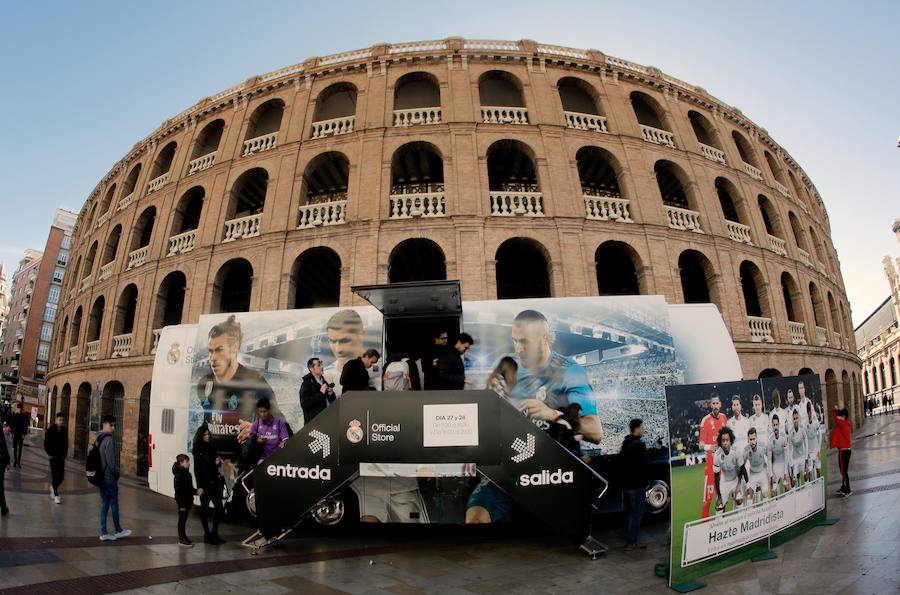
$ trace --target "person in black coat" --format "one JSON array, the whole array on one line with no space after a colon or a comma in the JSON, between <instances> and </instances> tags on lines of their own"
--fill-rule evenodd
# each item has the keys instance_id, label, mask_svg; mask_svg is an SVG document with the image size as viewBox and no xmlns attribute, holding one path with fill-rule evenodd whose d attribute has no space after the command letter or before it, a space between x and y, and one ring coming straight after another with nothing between
<instances>
[{"instance_id":1,"label":"person in black coat","mask_svg":"<svg viewBox=\"0 0 900 595\"><path fill-rule=\"evenodd\" d=\"M193 480L190 471L190 457L185 454L178 454L172 468L174 479L175 498L178 508L178 526L179 544L188 547L193 547L193 542L186 536L186 524L189 513L194 503L194 496L204 494L203 489L194 489Z\"/></svg>"},{"instance_id":2,"label":"person in black coat","mask_svg":"<svg viewBox=\"0 0 900 595\"><path fill-rule=\"evenodd\" d=\"M433 334L433 344L428 347L421 360L424 379L424 390L432 390L436 388L437 380L437 365L441 354L447 346L448 342L448 334L447 330L440 330Z\"/></svg>"},{"instance_id":3,"label":"person in black coat","mask_svg":"<svg viewBox=\"0 0 900 595\"><path fill-rule=\"evenodd\" d=\"M466 333L461 333L452 347L449 346L442 351L437 366L437 379L433 386L434 390L463 390L466 383L463 356L474 343L474 339Z\"/></svg>"},{"instance_id":4,"label":"person in black coat","mask_svg":"<svg viewBox=\"0 0 900 595\"><path fill-rule=\"evenodd\" d=\"M307 364L310 373L303 376L299 393L300 402L304 417L304 424L308 424L322 411L335 400L336 396L332 386L328 384L323 375L324 366L320 358L311 358Z\"/></svg>"},{"instance_id":5,"label":"person in black coat","mask_svg":"<svg viewBox=\"0 0 900 595\"><path fill-rule=\"evenodd\" d=\"M29 422L29 417L24 412L24 408L22 403L16 404L16 413L10 416L8 424L12 434L13 454L13 466L21 469L21 458L25 436L28 432Z\"/></svg>"},{"instance_id":6,"label":"person in black coat","mask_svg":"<svg viewBox=\"0 0 900 595\"><path fill-rule=\"evenodd\" d=\"M379 352L374 349L369 349L360 357L349 360L344 366L340 378L340 382L343 392L367 390L369 383L369 374L367 369L378 362L380 358Z\"/></svg>"},{"instance_id":7,"label":"person in black coat","mask_svg":"<svg viewBox=\"0 0 900 595\"><path fill-rule=\"evenodd\" d=\"M218 545L226 542L219 536L218 529L219 525L224 515L224 508L222 498L224 483L224 478L220 472L222 461L211 442L211 434L208 427L204 422L196 431L192 445L192 453L194 457L194 469L198 486L202 491L201 498L200 517L204 532L204 542L213 545ZM209 506L211 502L214 507L211 530L209 523Z\"/></svg>"},{"instance_id":8,"label":"person in black coat","mask_svg":"<svg viewBox=\"0 0 900 595\"><path fill-rule=\"evenodd\" d=\"M4 480L6 471L10 464L11 460L4 431L0 427L0 515L4 516L8 514L9 510L6 502L5 495Z\"/></svg>"},{"instance_id":9,"label":"person in black coat","mask_svg":"<svg viewBox=\"0 0 900 595\"><path fill-rule=\"evenodd\" d=\"M629 550L647 547L638 544L638 539L641 521L644 509L645 495L647 484L647 453L646 446L642 439L644 434L643 420L635 418L630 421L630 434L624 438L620 453L620 468L622 472L621 479L624 499L628 513L626 533L627 542L625 548Z\"/></svg>"},{"instance_id":10,"label":"person in black coat","mask_svg":"<svg viewBox=\"0 0 900 595\"><path fill-rule=\"evenodd\" d=\"M64 480L65 462L68 451L67 429L65 425L65 414L58 412L55 417L55 423L46 429L44 439L44 448L49 457L49 463L51 475L52 493L55 503L60 504L59 487Z\"/></svg>"}]
</instances>

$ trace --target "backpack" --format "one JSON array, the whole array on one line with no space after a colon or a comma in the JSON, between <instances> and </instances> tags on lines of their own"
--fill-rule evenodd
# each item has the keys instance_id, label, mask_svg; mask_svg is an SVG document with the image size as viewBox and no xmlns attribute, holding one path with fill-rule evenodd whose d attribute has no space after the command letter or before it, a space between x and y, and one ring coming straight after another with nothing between
<instances>
[{"instance_id":1,"label":"backpack","mask_svg":"<svg viewBox=\"0 0 900 595\"><path fill-rule=\"evenodd\" d=\"M90 450L86 459L85 469L86 477L90 483L98 487L103 485L105 475L102 460L100 449L100 445L108 435L104 435L94 443Z\"/></svg>"},{"instance_id":2,"label":"backpack","mask_svg":"<svg viewBox=\"0 0 900 595\"><path fill-rule=\"evenodd\" d=\"M409 369L408 360L402 360L393 362L387 365L384 372L382 390L387 391L406 391L411 390L410 367Z\"/></svg>"}]
</instances>

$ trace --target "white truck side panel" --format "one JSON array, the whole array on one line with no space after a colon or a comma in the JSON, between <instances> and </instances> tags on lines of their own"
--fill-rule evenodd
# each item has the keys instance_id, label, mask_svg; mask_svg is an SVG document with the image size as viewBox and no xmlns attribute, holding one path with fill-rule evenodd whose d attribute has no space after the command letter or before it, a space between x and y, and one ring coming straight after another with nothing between
<instances>
[{"instance_id":1,"label":"white truck side panel","mask_svg":"<svg viewBox=\"0 0 900 595\"><path fill-rule=\"evenodd\" d=\"M685 371L685 384L712 383L739 380L743 377L740 362L731 337L716 306L712 304L687 304L673 305L669 304L668 308L671 330L675 345L677 357L687 364Z\"/></svg>"}]
</instances>

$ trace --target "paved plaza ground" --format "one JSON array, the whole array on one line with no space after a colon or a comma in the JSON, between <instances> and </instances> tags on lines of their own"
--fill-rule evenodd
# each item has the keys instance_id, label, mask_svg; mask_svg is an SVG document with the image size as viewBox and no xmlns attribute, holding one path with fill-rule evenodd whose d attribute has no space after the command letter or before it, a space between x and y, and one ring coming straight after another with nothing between
<instances>
[{"instance_id":1,"label":"paved plaza ground","mask_svg":"<svg viewBox=\"0 0 900 595\"><path fill-rule=\"evenodd\" d=\"M594 534L612 549L594 562L562 540L532 531L489 528L488 532L463 528L436 531L432 528L365 527L346 536L303 534L254 558L238 542L251 531L242 527L226 526L223 536L230 542L217 548L199 543L190 549L177 546L174 502L127 478L119 482L123 526L135 531L131 538L109 543L98 541L98 494L83 477L83 464L70 461L59 506L49 496L48 468L37 435L23 458L23 469L7 471L7 496L12 513L0 520L0 592L69 594L85 592L195 593L216 592L275 593L525 593L669 593L664 580L654 575L654 564L668 559L666 523L649 524L645 535L647 550L624 553L618 527L598 527ZM834 453L830 453L829 516L841 519L835 526L815 528L776 550L777 559L756 563L746 562L704 578L709 593L900 593L900 414L870 418L856 435L851 464L854 494L848 500L833 495L840 483ZM196 513L188 523L191 535L202 537Z\"/></svg>"}]
</instances>

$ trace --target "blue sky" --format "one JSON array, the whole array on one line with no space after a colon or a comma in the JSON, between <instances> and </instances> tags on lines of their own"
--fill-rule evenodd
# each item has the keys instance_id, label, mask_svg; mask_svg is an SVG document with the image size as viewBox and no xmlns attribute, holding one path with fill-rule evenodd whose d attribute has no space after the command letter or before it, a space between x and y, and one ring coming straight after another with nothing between
<instances>
[{"instance_id":1,"label":"blue sky","mask_svg":"<svg viewBox=\"0 0 900 595\"><path fill-rule=\"evenodd\" d=\"M593 49L651 66L703 88L740 110L774 136L808 172L826 202L856 325L889 294L880 259L900 254L889 223L900 214L900 148L900 51L896 29L900 20L900 2L610 2L520 1L513 3L466 2L229 2L5 2L0 27L0 113L4 116L0 171L0 257L11 274L25 247L42 248L55 207L62 206L78 211L95 184L134 143L197 100L260 73L287 66L312 56L365 47L374 43L435 39L453 35L473 38L522 39Z\"/></svg>"}]
</instances>

